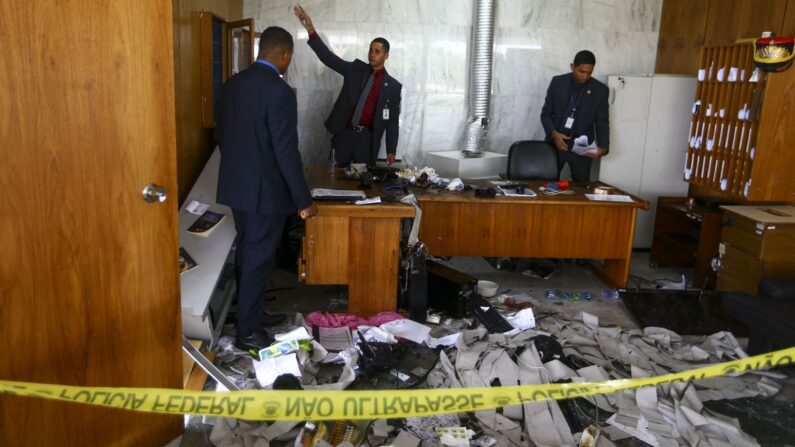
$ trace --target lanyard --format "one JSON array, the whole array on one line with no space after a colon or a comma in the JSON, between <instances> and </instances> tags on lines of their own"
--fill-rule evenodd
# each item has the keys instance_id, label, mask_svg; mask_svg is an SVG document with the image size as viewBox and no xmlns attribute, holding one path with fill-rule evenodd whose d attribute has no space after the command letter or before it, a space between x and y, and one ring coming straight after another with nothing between
<instances>
[{"instance_id":1,"label":"lanyard","mask_svg":"<svg viewBox=\"0 0 795 447\"><path fill-rule=\"evenodd\" d=\"M577 109L578 109L583 97L584 90L587 88L584 84L578 93L574 94L574 89L570 87L569 103L568 103L571 108L571 112L570 117L574 117Z\"/></svg>"}]
</instances>

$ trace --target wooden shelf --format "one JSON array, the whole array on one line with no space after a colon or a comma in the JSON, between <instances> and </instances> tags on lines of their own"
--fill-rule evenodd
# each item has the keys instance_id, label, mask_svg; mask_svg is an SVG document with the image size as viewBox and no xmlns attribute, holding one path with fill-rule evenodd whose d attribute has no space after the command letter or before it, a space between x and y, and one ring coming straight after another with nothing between
<instances>
[{"instance_id":1,"label":"wooden shelf","mask_svg":"<svg viewBox=\"0 0 795 447\"><path fill-rule=\"evenodd\" d=\"M650 256L651 263L659 267L690 267L694 269L693 281L696 286L714 287L716 275L711 266L711 261L718 253L722 214L721 210L691 201L684 197L659 197L655 222L654 236Z\"/></svg>"},{"instance_id":2,"label":"wooden shelf","mask_svg":"<svg viewBox=\"0 0 795 447\"><path fill-rule=\"evenodd\" d=\"M795 151L791 150L790 142L795 140L795 126L790 125L795 119L795 109L791 106L795 101L795 68L773 73L759 71L756 83L748 80L754 72L753 54L754 48L752 42L726 46L704 48L701 56L700 67L704 80L697 82L695 100L701 104L692 116L685 169L685 177L690 184L689 197L709 197L741 203L778 201L795 202L795 176L790 175L795 168ZM729 82L727 78L732 68L745 75L739 81ZM737 116L739 111L748 111L748 117L741 119ZM720 69L725 75L722 81L716 80ZM723 118L719 116L720 110L724 110Z\"/></svg>"}]
</instances>

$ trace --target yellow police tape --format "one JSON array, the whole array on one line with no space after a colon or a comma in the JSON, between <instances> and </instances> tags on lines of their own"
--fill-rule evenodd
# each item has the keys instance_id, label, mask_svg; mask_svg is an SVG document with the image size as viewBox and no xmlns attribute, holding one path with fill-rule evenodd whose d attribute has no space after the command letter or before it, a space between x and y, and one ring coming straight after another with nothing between
<instances>
[{"instance_id":1,"label":"yellow police tape","mask_svg":"<svg viewBox=\"0 0 795 447\"><path fill-rule=\"evenodd\" d=\"M677 373L647 378L623 379L592 383L575 383L476 388L346 391L276 391L196 392L168 389L80 387L5 381L0 381L0 393L35 397L139 411L174 414L189 414L228 417L250 420L323 420L399 418L458 412L469 412L550 399L562 399L608 393L675 382L685 382L754 370L791 365L795 356L795 347L774 352Z\"/></svg>"}]
</instances>

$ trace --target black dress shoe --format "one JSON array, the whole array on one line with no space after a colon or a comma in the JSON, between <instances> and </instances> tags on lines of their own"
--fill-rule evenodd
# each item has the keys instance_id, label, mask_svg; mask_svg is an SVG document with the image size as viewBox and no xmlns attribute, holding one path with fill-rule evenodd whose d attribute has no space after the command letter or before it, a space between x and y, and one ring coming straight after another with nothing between
<instances>
[{"instance_id":1,"label":"black dress shoe","mask_svg":"<svg viewBox=\"0 0 795 447\"><path fill-rule=\"evenodd\" d=\"M245 337L236 337L235 346L239 349L247 352L253 349L258 351L271 345L275 340L266 332L254 332Z\"/></svg>"},{"instance_id":2,"label":"black dress shoe","mask_svg":"<svg viewBox=\"0 0 795 447\"><path fill-rule=\"evenodd\" d=\"M286 314L271 314L263 311L262 324L267 327L278 325L286 320Z\"/></svg>"}]
</instances>

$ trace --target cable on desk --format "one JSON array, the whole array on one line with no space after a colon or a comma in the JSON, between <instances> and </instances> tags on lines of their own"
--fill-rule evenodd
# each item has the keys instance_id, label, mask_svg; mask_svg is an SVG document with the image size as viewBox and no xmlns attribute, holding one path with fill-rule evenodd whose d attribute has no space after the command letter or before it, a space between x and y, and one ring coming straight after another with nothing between
<instances>
[{"instance_id":1,"label":"cable on desk","mask_svg":"<svg viewBox=\"0 0 795 447\"><path fill-rule=\"evenodd\" d=\"M566 189L564 190L548 188L541 186L543 187L539 187L539 189L543 194L548 195L565 195L574 194L573 190Z\"/></svg>"}]
</instances>

